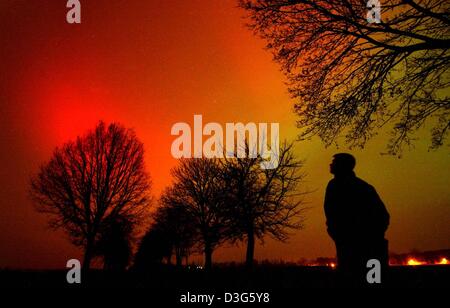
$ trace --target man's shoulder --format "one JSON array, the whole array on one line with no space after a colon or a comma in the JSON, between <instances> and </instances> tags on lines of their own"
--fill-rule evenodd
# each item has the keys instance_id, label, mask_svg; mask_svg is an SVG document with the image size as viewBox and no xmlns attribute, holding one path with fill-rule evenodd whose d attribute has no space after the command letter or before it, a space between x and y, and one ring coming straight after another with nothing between
<instances>
[{"instance_id":1,"label":"man's shoulder","mask_svg":"<svg viewBox=\"0 0 450 308\"><path fill-rule=\"evenodd\" d=\"M327 187L328 188L334 186L336 184L336 180L337 179L333 178L328 182Z\"/></svg>"},{"instance_id":2,"label":"man's shoulder","mask_svg":"<svg viewBox=\"0 0 450 308\"><path fill-rule=\"evenodd\" d=\"M363 188L370 189L368 190L373 190L374 188L373 186L362 179L358 177L355 177L355 180L358 185Z\"/></svg>"}]
</instances>

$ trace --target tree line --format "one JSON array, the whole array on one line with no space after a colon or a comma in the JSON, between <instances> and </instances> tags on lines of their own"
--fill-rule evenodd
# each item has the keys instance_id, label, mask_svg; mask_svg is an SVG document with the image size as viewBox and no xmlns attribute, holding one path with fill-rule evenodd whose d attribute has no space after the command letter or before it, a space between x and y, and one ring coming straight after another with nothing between
<instances>
[{"instance_id":1,"label":"tree line","mask_svg":"<svg viewBox=\"0 0 450 308\"><path fill-rule=\"evenodd\" d=\"M178 165L170 171L174 181L160 195L155 208L151 209L152 199L150 195L151 179L144 166L144 147L133 131L115 123L107 125L101 121L95 129L55 149L51 159L40 167L39 172L31 178L30 194L35 203L37 210L49 216L49 225L53 228L61 228L65 230L73 244L82 248L84 252L83 269L89 269L92 259L98 257L103 259L104 268L111 270L125 269L132 260L133 243L140 242L133 263L136 269L148 268L161 263L163 259L169 260L175 255L176 264L180 265L192 253L203 253L205 269L211 269L213 251L225 243L246 243L245 264L249 267L253 266L255 242L268 236L284 242L291 231L302 227L304 205L303 196L306 192L299 187L305 176L302 170L303 162L295 157L292 143L282 143L279 153L279 166L273 169L261 169L262 157L210 159L206 158L180 159ZM147 228L145 235L138 241L137 235L142 228ZM244 144L246 151L251 147Z\"/></svg>"}]
</instances>

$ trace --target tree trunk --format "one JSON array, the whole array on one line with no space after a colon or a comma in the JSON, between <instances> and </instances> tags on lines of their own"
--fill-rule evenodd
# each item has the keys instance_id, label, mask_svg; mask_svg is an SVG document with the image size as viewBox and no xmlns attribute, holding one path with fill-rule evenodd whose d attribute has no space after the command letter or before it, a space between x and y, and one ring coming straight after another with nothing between
<instances>
[{"instance_id":1,"label":"tree trunk","mask_svg":"<svg viewBox=\"0 0 450 308\"><path fill-rule=\"evenodd\" d=\"M246 266L247 268L251 268L253 267L254 259L254 248L255 244L254 231L253 227L250 227L247 232L247 242L246 261Z\"/></svg>"},{"instance_id":2,"label":"tree trunk","mask_svg":"<svg viewBox=\"0 0 450 308\"><path fill-rule=\"evenodd\" d=\"M176 248L176 266L180 268L181 266L182 268L182 249L180 248Z\"/></svg>"},{"instance_id":3,"label":"tree trunk","mask_svg":"<svg viewBox=\"0 0 450 308\"><path fill-rule=\"evenodd\" d=\"M91 261L93 256L93 247L92 240L89 240L88 238L84 253L83 263L82 268L83 272L88 272L90 268Z\"/></svg>"},{"instance_id":4,"label":"tree trunk","mask_svg":"<svg viewBox=\"0 0 450 308\"><path fill-rule=\"evenodd\" d=\"M205 245L204 251L205 257L205 262L204 264L205 270L210 270L212 266L212 248L210 243L206 242Z\"/></svg>"}]
</instances>

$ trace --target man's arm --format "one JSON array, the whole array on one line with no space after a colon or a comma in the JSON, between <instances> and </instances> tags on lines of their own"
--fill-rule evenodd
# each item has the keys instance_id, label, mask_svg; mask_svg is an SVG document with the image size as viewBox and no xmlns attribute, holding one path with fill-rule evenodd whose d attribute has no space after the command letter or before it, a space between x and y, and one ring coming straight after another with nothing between
<instances>
[{"instance_id":1,"label":"man's arm","mask_svg":"<svg viewBox=\"0 0 450 308\"><path fill-rule=\"evenodd\" d=\"M378 232L382 232L384 235L384 233L387 229L389 225L390 220L390 216L383 202L374 187L371 187L372 213L374 219L374 223L376 228Z\"/></svg>"},{"instance_id":2,"label":"man's arm","mask_svg":"<svg viewBox=\"0 0 450 308\"><path fill-rule=\"evenodd\" d=\"M335 216L334 212L333 201L332 185L330 182L327 186L325 194L324 205L325 216L326 218L327 231L330 236L333 240L336 240Z\"/></svg>"}]
</instances>

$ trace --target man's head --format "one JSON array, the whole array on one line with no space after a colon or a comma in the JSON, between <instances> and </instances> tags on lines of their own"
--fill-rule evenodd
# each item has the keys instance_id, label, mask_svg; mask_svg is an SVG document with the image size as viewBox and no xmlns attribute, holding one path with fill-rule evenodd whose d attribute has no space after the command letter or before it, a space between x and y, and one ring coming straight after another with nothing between
<instances>
[{"instance_id":1,"label":"man's head","mask_svg":"<svg viewBox=\"0 0 450 308\"><path fill-rule=\"evenodd\" d=\"M348 174L352 172L355 166L356 162L355 158L350 154L346 153L338 153L333 156L333 160L331 164L330 165L330 173L337 175Z\"/></svg>"}]
</instances>

